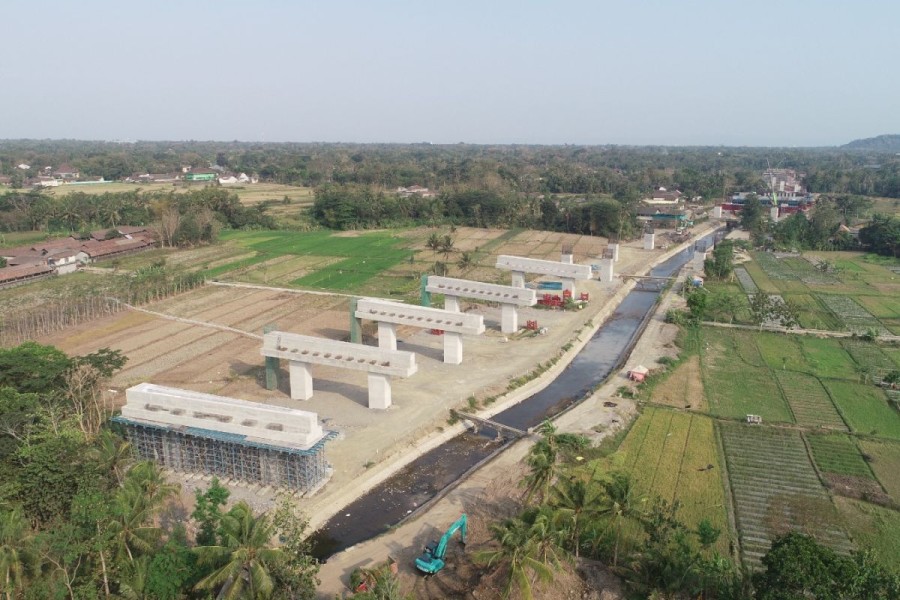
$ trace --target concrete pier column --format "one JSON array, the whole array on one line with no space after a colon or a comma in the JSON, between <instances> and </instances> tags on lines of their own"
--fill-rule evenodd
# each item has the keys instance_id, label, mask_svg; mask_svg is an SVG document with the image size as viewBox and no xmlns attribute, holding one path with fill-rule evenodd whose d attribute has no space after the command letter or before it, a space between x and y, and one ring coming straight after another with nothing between
<instances>
[{"instance_id":1,"label":"concrete pier column","mask_svg":"<svg viewBox=\"0 0 900 600\"><path fill-rule=\"evenodd\" d=\"M651 233L648 233L643 235L643 249L648 250L655 250L655 234Z\"/></svg>"},{"instance_id":2,"label":"concrete pier column","mask_svg":"<svg viewBox=\"0 0 900 600\"><path fill-rule=\"evenodd\" d=\"M445 332L444 336L444 363L449 364L461 364L463 356L462 333Z\"/></svg>"},{"instance_id":3,"label":"concrete pier column","mask_svg":"<svg viewBox=\"0 0 900 600\"><path fill-rule=\"evenodd\" d=\"M449 296L445 296L444 306L444 310L456 312L460 312L459 298L455 296L451 296L447 295Z\"/></svg>"},{"instance_id":4,"label":"concrete pier column","mask_svg":"<svg viewBox=\"0 0 900 600\"><path fill-rule=\"evenodd\" d=\"M610 243L609 248L611 252L613 261L618 261L619 259L619 245L620 244L616 243L615 244L611 244Z\"/></svg>"},{"instance_id":5,"label":"concrete pier column","mask_svg":"<svg viewBox=\"0 0 900 600\"><path fill-rule=\"evenodd\" d=\"M779 209L777 206L774 206L770 207L770 213L769 215L770 219L773 223L777 223L779 220Z\"/></svg>"},{"instance_id":6,"label":"concrete pier column","mask_svg":"<svg viewBox=\"0 0 900 600\"><path fill-rule=\"evenodd\" d=\"M613 281L614 273L614 259L608 258L606 259L601 259L599 263L600 268L599 275L599 281L606 283L610 283Z\"/></svg>"},{"instance_id":7,"label":"concrete pier column","mask_svg":"<svg viewBox=\"0 0 900 600\"><path fill-rule=\"evenodd\" d=\"M518 330L518 321L517 306L510 304L501 304L501 331L507 334L516 333Z\"/></svg>"},{"instance_id":8,"label":"concrete pier column","mask_svg":"<svg viewBox=\"0 0 900 600\"><path fill-rule=\"evenodd\" d=\"M388 375L368 373L368 408L373 409L385 409L392 405L391 385L390 378Z\"/></svg>"},{"instance_id":9,"label":"concrete pier column","mask_svg":"<svg viewBox=\"0 0 900 600\"><path fill-rule=\"evenodd\" d=\"M397 350L397 341L396 328L395 324L378 321L378 347L383 350Z\"/></svg>"},{"instance_id":10,"label":"concrete pier column","mask_svg":"<svg viewBox=\"0 0 900 600\"><path fill-rule=\"evenodd\" d=\"M574 264L574 258L573 254L563 252L561 255L561 262L565 264Z\"/></svg>"},{"instance_id":11,"label":"concrete pier column","mask_svg":"<svg viewBox=\"0 0 900 600\"><path fill-rule=\"evenodd\" d=\"M699 250L695 250L693 256L693 268L703 270L706 258L706 252Z\"/></svg>"},{"instance_id":12,"label":"concrete pier column","mask_svg":"<svg viewBox=\"0 0 900 600\"><path fill-rule=\"evenodd\" d=\"M562 286L563 291L569 291L574 299L576 291L575 288L575 280L568 278L561 278Z\"/></svg>"},{"instance_id":13,"label":"concrete pier column","mask_svg":"<svg viewBox=\"0 0 900 600\"><path fill-rule=\"evenodd\" d=\"M524 288L525 284L524 272L520 271L511 271L511 287Z\"/></svg>"},{"instance_id":14,"label":"concrete pier column","mask_svg":"<svg viewBox=\"0 0 900 600\"><path fill-rule=\"evenodd\" d=\"M717 206L715 206L712 211L712 218L717 219L721 219L723 216L723 210L721 205Z\"/></svg>"},{"instance_id":15,"label":"concrete pier column","mask_svg":"<svg viewBox=\"0 0 900 600\"><path fill-rule=\"evenodd\" d=\"M289 370L291 398L295 400L307 400L311 398L313 394L313 382L310 364L297 361L289 361Z\"/></svg>"}]
</instances>

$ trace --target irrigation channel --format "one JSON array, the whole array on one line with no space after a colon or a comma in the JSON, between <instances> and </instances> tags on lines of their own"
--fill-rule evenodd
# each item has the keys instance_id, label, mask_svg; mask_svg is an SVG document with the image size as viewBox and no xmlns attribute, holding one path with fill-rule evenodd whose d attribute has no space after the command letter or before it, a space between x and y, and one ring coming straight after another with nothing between
<instances>
[{"instance_id":1,"label":"irrigation channel","mask_svg":"<svg viewBox=\"0 0 900 600\"><path fill-rule=\"evenodd\" d=\"M424 454L347 506L323 525L311 538L314 556L322 560L353 545L377 536L410 515L446 488L460 480L473 467L505 446L510 441L500 441L496 431L483 425L476 433L467 431ZM630 353L654 307L660 290L633 289L563 372L544 389L494 416L491 420L521 430L527 430L556 415L583 399L612 373L619 369ZM690 260L694 248L687 248L651 270L651 275L661 277L671 276ZM716 236L715 231L698 241L697 245L705 247Z\"/></svg>"}]
</instances>

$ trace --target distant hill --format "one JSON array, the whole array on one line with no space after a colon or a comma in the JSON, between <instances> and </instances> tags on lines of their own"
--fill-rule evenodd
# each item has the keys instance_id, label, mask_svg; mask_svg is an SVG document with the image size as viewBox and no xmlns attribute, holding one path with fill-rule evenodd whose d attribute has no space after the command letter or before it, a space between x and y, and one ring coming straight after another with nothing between
<instances>
[{"instance_id":1,"label":"distant hill","mask_svg":"<svg viewBox=\"0 0 900 600\"><path fill-rule=\"evenodd\" d=\"M847 144L845 144L842 148L883 152L900 152L900 134L887 134L870 138L854 140Z\"/></svg>"}]
</instances>

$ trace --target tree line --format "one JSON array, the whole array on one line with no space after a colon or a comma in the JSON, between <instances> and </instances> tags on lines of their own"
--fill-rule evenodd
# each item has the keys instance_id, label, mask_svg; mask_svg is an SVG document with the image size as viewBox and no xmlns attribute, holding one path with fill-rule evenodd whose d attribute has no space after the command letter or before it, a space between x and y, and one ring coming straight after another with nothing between
<instances>
[{"instance_id":1,"label":"tree line","mask_svg":"<svg viewBox=\"0 0 900 600\"><path fill-rule=\"evenodd\" d=\"M341 230L401 226L446 224L476 227L521 227L581 234L586 235L630 237L641 229L634 212L634 203L603 197L587 197L576 199L556 199L551 197L525 196L488 190L458 188L442 192L435 197L403 196L377 189L370 186L332 184L317 188L310 216L321 226Z\"/></svg>"},{"instance_id":2,"label":"tree line","mask_svg":"<svg viewBox=\"0 0 900 600\"><path fill-rule=\"evenodd\" d=\"M0 196L0 231L40 231L73 233L87 236L91 229L112 228L126 225L152 226L158 230L163 245L190 245L213 241L221 227L237 229L276 228L276 222L266 212L267 208L263 203L252 207L242 205L237 195L221 188L210 186L181 193L158 191L141 191L95 194L75 192L60 196L47 196L38 191L26 192L8 192Z\"/></svg>"},{"instance_id":3,"label":"tree line","mask_svg":"<svg viewBox=\"0 0 900 600\"><path fill-rule=\"evenodd\" d=\"M436 189L464 184L480 189L502 188L519 193L609 194L619 196L648 193L657 187L678 188L687 195L715 199L735 191L768 192L759 174L770 165L807 172L807 184L811 192L857 194L900 198L900 161L891 152L834 148L775 148L580 146L540 146L393 144L258 143L226 142L152 142L118 143L77 141L0 140L0 175L22 177L16 166L26 162L34 171L68 162L85 175L117 180L135 173L179 172L183 166L206 167L213 164L235 172L257 173L264 181L316 187L328 183L372 185L386 189L417 184Z\"/></svg>"},{"instance_id":4,"label":"tree line","mask_svg":"<svg viewBox=\"0 0 900 600\"><path fill-rule=\"evenodd\" d=\"M104 395L109 377L126 363L126 356L106 348L85 356L71 357L55 348L30 342L0 352L0 594L5 600L63 598L74 600L98 599L265 598L291 600L314 598L318 567L305 542L306 520L285 500L269 513L256 513L244 501L228 505L228 491L214 479L207 489L195 492L195 509L188 520L177 515L179 487L169 482L154 463L134 461L129 444L109 421L110 403Z\"/></svg>"}]
</instances>

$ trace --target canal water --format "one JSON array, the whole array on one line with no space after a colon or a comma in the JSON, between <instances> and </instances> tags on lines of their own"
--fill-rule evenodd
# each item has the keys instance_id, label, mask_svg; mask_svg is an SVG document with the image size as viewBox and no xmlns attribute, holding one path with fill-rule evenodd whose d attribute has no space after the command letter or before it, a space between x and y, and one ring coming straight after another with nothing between
<instances>
[{"instance_id":1,"label":"canal water","mask_svg":"<svg viewBox=\"0 0 900 600\"><path fill-rule=\"evenodd\" d=\"M497 432L482 426L477 433L465 432L421 456L336 514L312 535L313 554L321 560L351 546L376 536L403 519L461 477L476 464L496 451L505 441L498 441ZM563 372L543 390L492 417L492 421L526 431L559 413L580 400L618 368L630 350L645 318L653 308L660 292L634 289L625 297L616 310L598 330ZM651 270L651 276L667 277L677 272L692 256L693 248L688 248ZM697 242L698 247L705 248L714 234Z\"/></svg>"}]
</instances>

